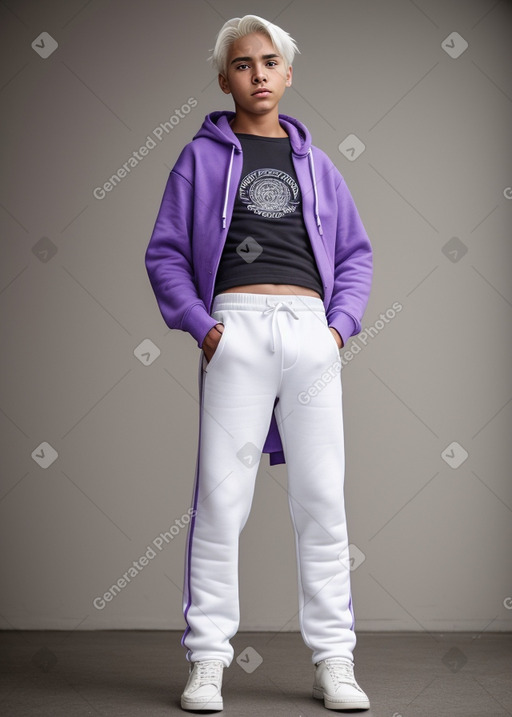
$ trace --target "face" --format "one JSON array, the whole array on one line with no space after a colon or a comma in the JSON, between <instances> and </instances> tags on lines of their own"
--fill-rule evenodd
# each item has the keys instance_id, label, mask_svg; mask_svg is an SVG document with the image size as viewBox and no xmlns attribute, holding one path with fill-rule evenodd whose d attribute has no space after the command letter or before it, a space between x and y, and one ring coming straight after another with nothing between
<instances>
[{"instance_id":1,"label":"face","mask_svg":"<svg viewBox=\"0 0 512 717\"><path fill-rule=\"evenodd\" d=\"M261 33L253 33L237 40L232 44L228 54L227 69L227 76L219 75L219 85L226 94L232 94L237 111L252 114L260 115L268 113L275 109L284 93L286 87L291 86L292 72L292 67L286 67L284 61L272 44L271 39Z\"/></svg>"}]
</instances>

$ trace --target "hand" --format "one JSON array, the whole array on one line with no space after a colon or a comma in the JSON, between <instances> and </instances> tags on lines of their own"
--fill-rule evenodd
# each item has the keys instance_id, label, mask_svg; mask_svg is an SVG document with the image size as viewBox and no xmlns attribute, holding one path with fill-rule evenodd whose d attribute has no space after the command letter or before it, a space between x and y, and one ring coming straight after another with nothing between
<instances>
[{"instance_id":1,"label":"hand","mask_svg":"<svg viewBox=\"0 0 512 717\"><path fill-rule=\"evenodd\" d=\"M224 330L224 325L221 323L217 323L208 333L203 341L202 348L208 362L209 363L214 353L221 338L222 334Z\"/></svg>"},{"instance_id":2,"label":"hand","mask_svg":"<svg viewBox=\"0 0 512 717\"><path fill-rule=\"evenodd\" d=\"M344 345L344 343L341 336L338 332L334 327L329 327L329 328L333 335L338 345L338 348L341 349Z\"/></svg>"}]
</instances>

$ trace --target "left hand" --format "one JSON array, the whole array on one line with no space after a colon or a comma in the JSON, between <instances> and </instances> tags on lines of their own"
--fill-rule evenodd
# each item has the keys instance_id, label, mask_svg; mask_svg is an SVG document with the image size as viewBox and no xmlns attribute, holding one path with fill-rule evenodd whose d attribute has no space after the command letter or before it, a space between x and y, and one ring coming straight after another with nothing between
<instances>
[{"instance_id":1,"label":"left hand","mask_svg":"<svg viewBox=\"0 0 512 717\"><path fill-rule=\"evenodd\" d=\"M338 332L334 327L329 327L329 328L333 335L338 345L339 350L340 349L342 348L344 344L341 336Z\"/></svg>"}]
</instances>

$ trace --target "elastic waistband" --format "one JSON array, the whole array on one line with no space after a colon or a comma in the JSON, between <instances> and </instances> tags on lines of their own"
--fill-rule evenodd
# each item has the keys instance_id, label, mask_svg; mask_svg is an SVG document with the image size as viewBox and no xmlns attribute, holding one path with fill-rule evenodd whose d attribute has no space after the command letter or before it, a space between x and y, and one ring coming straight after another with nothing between
<instances>
[{"instance_id":1,"label":"elastic waistband","mask_svg":"<svg viewBox=\"0 0 512 717\"><path fill-rule=\"evenodd\" d=\"M225 293L217 294L213 301L211 313L217 310L231 309L234 310L250 310L261 311L273 306L280 302L289 305L295 311L305 310L310 311L326 312L322 298L305 295L273 294L241 293L230 292L232 293Z\"/></svg>"}]
</instances>

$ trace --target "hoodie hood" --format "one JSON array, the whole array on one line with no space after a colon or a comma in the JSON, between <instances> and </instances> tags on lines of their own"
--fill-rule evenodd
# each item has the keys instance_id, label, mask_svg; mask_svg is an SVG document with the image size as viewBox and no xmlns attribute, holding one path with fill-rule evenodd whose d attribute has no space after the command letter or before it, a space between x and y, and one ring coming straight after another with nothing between
<instances>
[{"instance_id":1,"label":"hoodie hood","mask_svg":"<svg viewBox=\"0 0 512 717\"><path fill-rule=\"evenodd\" d=\"M221 218L222 228L226 230L228 201L235 153L242 153L242 148L240 142L232 130L229 123L236 116L234 111L215 111L206 116L200 129L193 138L193 140L201 138L210 140L225 146L231 151L224 186L224 199ZM318 232L322 236L323 231L319 213L319 201L313 155L311 144L311 136L306 126L295 118L279 113L279 121L288 134L293 155L299 158L307 157L309 166L314 195L314 205L315 219Z\"/></svg>"},{"instance_id":2,"label":"hoodie hood","mask_svg":"<svg viewBox=\"0 0 512 717\"><path fill-rule=\"evenodd\" d=\"M200 129L193 138L194 140L201 137L209 139L231 147L234 146L236 151L242 152L240 143L238 139L231 129L229 122L235 117L235 112L231 111L216 111L207 115ZM292 150L294 154L301 157L307 155L311 147L311 136L307 128L298 120L294 118L283 114L279 114L279 121L289 135Z\"/></svg>"}]
</instances>

